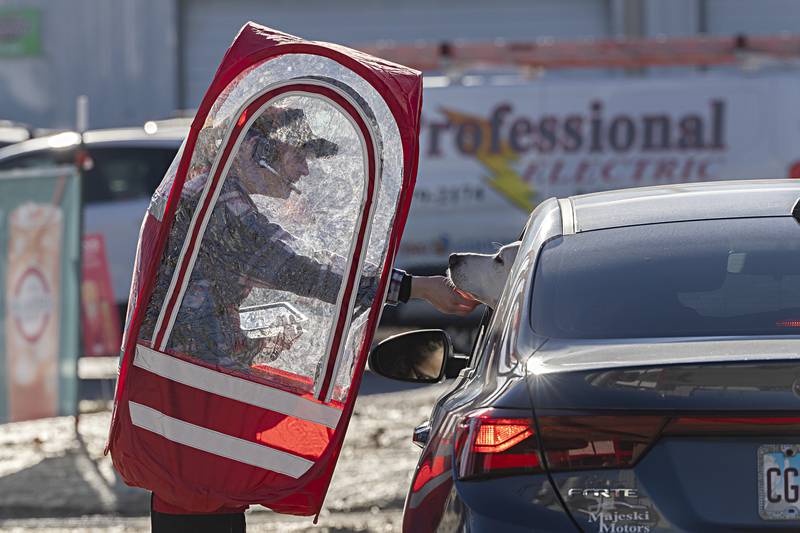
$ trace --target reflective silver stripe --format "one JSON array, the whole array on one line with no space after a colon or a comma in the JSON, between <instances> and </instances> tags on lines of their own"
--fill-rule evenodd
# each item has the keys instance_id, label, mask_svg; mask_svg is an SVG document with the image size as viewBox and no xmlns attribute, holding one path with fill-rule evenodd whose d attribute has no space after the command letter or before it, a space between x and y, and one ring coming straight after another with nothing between
<instances>
[{"instance_id":1,"label":"reflective silver stripe","mask_svg":"<svg viewBox=\"0 0 800 533\"><path fill-rule=\"evenodd\" d=\"M219 372L164 354L141 345L137 345L133 365L163 377L204 391L276 412L323 425L333 429L337 426L341 413L338 409L283 391L271 387Z\"/></svg>"},{"instance_id":2,"label":"reflective silver stripe","mask_svg":"<svg viewBox=\"0 0 800 533\"><path fill-rule=\"evenodd\" d=\"M297 479L308 471L313 462L301 457L202 427L170 417L152 408L130 401L129 406L132 422L136 426L158 434L171 441L257 467L287 475Z\"/></svg>"}]
</instances>

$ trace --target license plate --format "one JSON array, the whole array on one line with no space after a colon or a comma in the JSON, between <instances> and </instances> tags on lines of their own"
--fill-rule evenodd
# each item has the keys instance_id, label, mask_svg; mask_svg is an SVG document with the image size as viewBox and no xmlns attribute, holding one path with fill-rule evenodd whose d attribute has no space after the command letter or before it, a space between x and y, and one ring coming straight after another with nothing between
<instances>
[{"instance_id":1,"label":"license plate","mask_svg":"<svg viewBox=\"0 0 800 533\"><path fill-rule=\"evenodd\" d=\"M800 520L800 444L791 444L779 445L761 445L758 450L759 494L759 515L766 520Z\"/></svg>"}]
</instances>

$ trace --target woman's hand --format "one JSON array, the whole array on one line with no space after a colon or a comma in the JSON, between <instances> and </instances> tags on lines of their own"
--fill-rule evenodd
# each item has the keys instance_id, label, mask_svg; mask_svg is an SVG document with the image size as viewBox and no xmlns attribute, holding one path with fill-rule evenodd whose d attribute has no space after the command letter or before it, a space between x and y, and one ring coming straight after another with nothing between
<instances>
[{"instance_id":1,"label":"woman's hand","mask_svg":"<svg viewBox=\"0 0 800 533\"><path fill-rule=\"evenodd\" d=\"M412 276L412 281L410 297L426 300L442 313L464 316L471 312L480 302L467 293L457 289L449 278L442 276Z\"/></svg>"}]
</instances>

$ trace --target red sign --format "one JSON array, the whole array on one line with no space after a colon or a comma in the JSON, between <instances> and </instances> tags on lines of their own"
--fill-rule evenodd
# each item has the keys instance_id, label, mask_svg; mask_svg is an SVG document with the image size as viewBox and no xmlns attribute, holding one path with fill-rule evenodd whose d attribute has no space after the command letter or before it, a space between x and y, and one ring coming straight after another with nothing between
<instances>
[{"instance_id":1,"label":"red sign","mask_svg":"<svg viewBox=\"0 0 800 533\"><path fill-rule=\"evenodd\" d=\"M113 295L109 266L102 234L89 234L84 236L83 242L82 271L82 304L83 356L100 356L117 355L121 342L121 330L119 317Z\"/></svg>"}]
</instances>

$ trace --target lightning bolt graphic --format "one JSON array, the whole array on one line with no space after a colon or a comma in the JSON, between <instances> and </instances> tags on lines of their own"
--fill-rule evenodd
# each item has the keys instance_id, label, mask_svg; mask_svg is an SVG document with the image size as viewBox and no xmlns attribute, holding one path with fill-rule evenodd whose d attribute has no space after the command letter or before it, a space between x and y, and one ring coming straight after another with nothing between
<instances>
[{"instance_id":1,"label":"lightning bolt graphic","mask_svg":"<svg viewBox=\"0 0 800 533\"><path fill-rule=\"evenodd\" d=\"M474 155L490 173L483 177L487 184L505 197L516 206L527 212L533 211L534 205L533 201L536 195L536 190L530 184L525 182L511 165L519 159L519 155L512 150L505 140L500 143L498 153L491 153L491 127L489 121L483 118L443 108L440 108L440 112L447 117L450 123L456 126L466 123L477 124L481 129L481 144Z\"/></svg>"}]
</instances>

